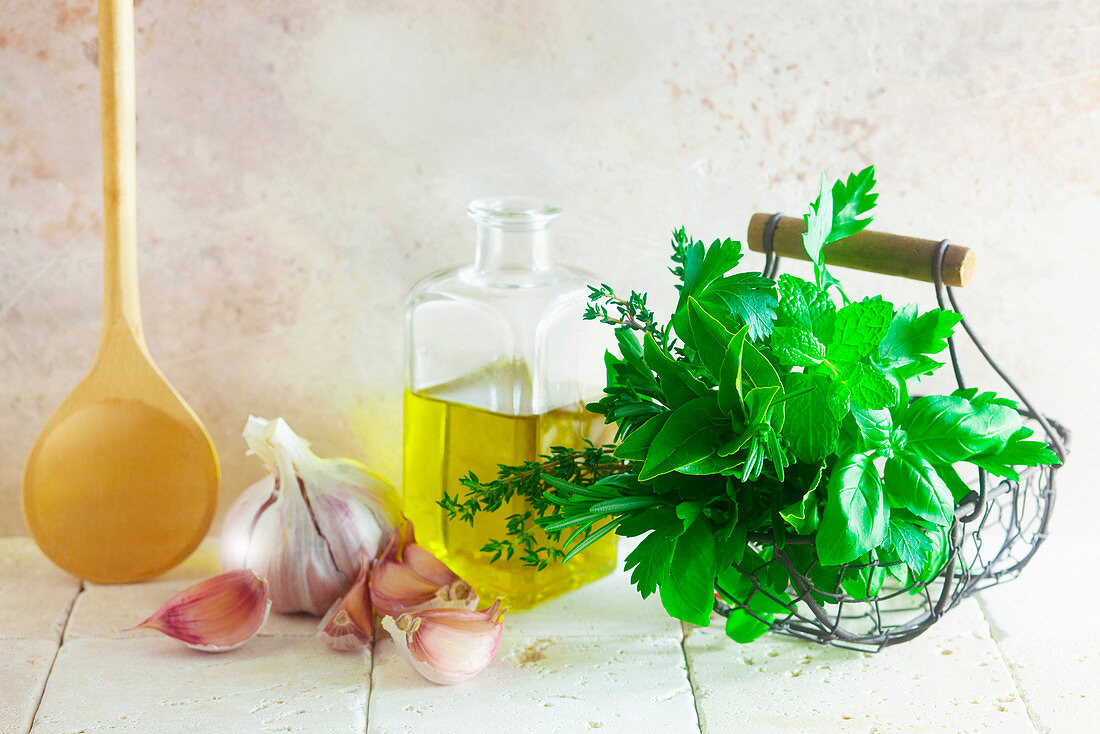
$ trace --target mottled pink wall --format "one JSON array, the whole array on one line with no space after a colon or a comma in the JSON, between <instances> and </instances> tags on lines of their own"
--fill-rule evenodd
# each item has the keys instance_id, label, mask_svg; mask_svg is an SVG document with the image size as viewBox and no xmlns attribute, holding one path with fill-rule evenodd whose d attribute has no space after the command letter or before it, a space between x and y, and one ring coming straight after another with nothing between
<instances>
[{"instance_id":1,"label":"mottled pink wall","mask_svg":"<svg viewBox=\"0 0 1100 734\"><path fill-rule=\"evenodd\" d=\"M143 303L151 351L210 427L224 463L224 497L231 498L260 473L238 436L248 414L284 417L322 452L358 456L397 481L400 471L401 310L404 293L421 274L469 258L472 232L462 213L468 199L491 192L531 192L561 200L560 255L632 288L663 288L667 232L682 223L703 237L742 234L752 211L804 208L823 168L834 176L874 161L882 179L878 228L953 239L979 248L977 280L962 296L992 347L1049 411L1077 429L1079 452L1067 473L1057 522L1085 528L1100 505L1090 485L1100 466L1087 447L1099 439L1094 386L1097 246L1100 212L1100 12L1096 3L966 2L554 2L174 2L146 0L138 6L139 226ZM89 364L95 344L100 300L100 201L95 23L93 2L5 0L0 24L0 534L23 533L17 498L23 462L42 423ZM887 288L896 299L927 298L925 287L856 275L853 291Z\"/></svg>"}]
</instances>

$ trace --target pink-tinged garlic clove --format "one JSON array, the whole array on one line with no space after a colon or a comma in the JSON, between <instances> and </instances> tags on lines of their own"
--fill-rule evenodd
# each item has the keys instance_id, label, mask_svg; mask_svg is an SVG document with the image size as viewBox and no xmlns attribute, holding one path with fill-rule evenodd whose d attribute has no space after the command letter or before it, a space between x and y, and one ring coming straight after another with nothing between
<instances>
[{"instance_id":1,"label":"pink-tinged garlic clove","mask_svg":"<svg viewBox=\"0 0 1100 734\"><path fill-rule=\"evenodd\" d=\"M412 525L409 523L392 537L373 569L370 587L371 598L374 608L382 615L396 618L402 614L424 609L445 607L475 609L478 601L470 586L428 550L416 544Z\"/></svg>"},{"instance_id":2,"label":"pink-tinged garlic clove","mask_svg":"<svg viewBox=\"0 0 1100 734\"><path fill-rule=\"evenodd\" d=\"M479 611L467 609L427 609L404 614L395 618L388 616L383 618L382 625L394 641L398 654L426 679L439 684L448 685L468 680L486 668L494 657L501 638L503 610L499 598L490 608Z\"/></svg>"},{"instance_id":3,"label":"pink-tinged garlic clove","mask_svg":"<svg viewBox=\"0 0 1100 734\"><path fill-rule=\"evenodd\" d=\"M234 649L253 637L265 622L271 608L267 582L248 569L227 572L200 582L175 595L150 617L132 629L144 628L157 630L195 649L211 652L220 652Z\"/></svg>"},{"instance_id":4,"label":"pink-tinged garlic clove","mask_svg":"<svg viewBox=\"0 0 1100 734\"><path fill-rule=\"evenodd\" d=\"M331 649L342 651L355 650L369 646L373 640L374 626L374 617L369 593L370 575L370 560L364 556L359 575L345 596L333 604L319 624L318 634Z\"/></svg>"}]
</instances>

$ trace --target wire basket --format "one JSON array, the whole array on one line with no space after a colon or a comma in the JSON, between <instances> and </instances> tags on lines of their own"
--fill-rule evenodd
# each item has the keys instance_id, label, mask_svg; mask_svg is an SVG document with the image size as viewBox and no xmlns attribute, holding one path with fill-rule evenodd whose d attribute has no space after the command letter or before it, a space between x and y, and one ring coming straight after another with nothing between
<instances>
[{"instance_id":1,"label":"wire basket","mask_svg":"<svg viewBox=\"0 0 1100 734\"><path fill-rule=\"evenodd\" d=\"M746 603L758 594L772 599L766 608L790 610L767 619L746 606L716 600L716 612L726 617L737 607L778 633L834 646L871 652L918 637L948 611L975 592L1015 578L1045 540L1055 497L1055 476L1059 467L1028 467L1021 469L1019 480L1002 480L979 469L970 484L971 492L957 505L944 559L936 574L925 580L900 584L888 573L890 563L848 564L838 567L837 582L826 589L818 587L808 576L816 564L812 537L794 536L778 547L769 535L750 536L755 551L769 550L766 561L734 566L753 586ZM1016 384L998 367L964 317L960 324L979 353L1022 402L1021 414L1043 434L1064 464L1070 439L1067 429L1039 412ZM945 307L945 297L955 312L962 314L951 288L944 284L944 258L951 243L944 239L932 249L932 280L940 308ZM763 274L775 279L781 259L774 251L773 240L780 214L770 217L762 237L766 259ZM759 579L768 578L771 564L778 564L789 579L788 599L777 598ZM869 578L885 578L873 593L869 582L863 593L841 582L851 571ZM958 387L965 387L953 337L949 342L950 360ZM796 557L813 559L808 564L796 562Z\"/></svg>"}]
</instances>

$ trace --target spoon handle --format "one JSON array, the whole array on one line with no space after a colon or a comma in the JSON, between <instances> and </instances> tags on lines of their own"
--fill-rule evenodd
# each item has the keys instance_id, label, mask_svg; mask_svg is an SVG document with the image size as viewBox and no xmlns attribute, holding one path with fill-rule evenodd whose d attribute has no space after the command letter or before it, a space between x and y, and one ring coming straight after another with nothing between
<instances>
[{"instance_id":1,"label":"spoon handle","mask_svg":"<svg viewBox=\"0 0 1100 734\"><path fill-rule=\"evenodd\" d=\"M112 335L126 336L143 344L136 259L136 134L133 0L99 0L98 9L104 204L105 274L101 349Z\"/></svg>"}]
</instances>

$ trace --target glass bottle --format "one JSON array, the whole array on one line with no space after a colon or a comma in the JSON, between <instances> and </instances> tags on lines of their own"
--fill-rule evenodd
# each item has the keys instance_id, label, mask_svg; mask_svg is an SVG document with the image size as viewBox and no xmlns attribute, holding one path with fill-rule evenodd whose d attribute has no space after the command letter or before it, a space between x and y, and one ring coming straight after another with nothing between
<instances>
[{"instance_id":1,"label":"glass bottle","mask_svg":"<svg viewBox=\"0 0 1100 734\"><path fill-rule=\"evenodd\" d=\"M615 565L615 535L606 536L567 564L553 563L540 572L515 557L490 563L491 554L480 550L489 538L506 538L506 518L527 508L526 500L517 498L496 512L477 515L473 524L447 519L438 504L444 492L460 496L466 493L459 480L471 471L483 480L496 476L498 464L515 465L547 453L551 446L579 447L586 438L597 444L609 442L614 432L583 406L601 395L606 329L580 318L593 276L552 262L550 225L561 215L560 207L528 197L498 197L476 200L467 208L478 229L474 263L429 275L412 288L406 305L406 374L403 490L406 514L415 525L417 540L441 557L487 601L501 595L512 609L527 608L609 573Z\"/></svg>"}]
</instances>

